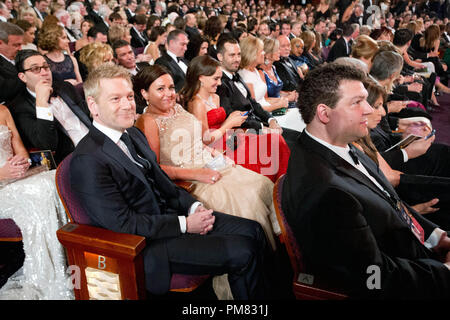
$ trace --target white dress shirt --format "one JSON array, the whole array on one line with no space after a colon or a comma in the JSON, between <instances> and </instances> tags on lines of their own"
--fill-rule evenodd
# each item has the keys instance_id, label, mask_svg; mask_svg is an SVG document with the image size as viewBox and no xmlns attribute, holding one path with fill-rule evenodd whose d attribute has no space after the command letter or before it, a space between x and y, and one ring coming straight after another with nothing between
<instances>
[{"instance_id":1,"label":"white dress shirt","mask_svg":"<svg viewBox=\"0 0 450 320\"><path fill-rule=\"evenodd\" d=\"M174 59L177 64L178 64L185 74L186 74L188 66L182 61L183 60L178 61L177 56L173 53L171 51L167 50L167 54L173 59Z\"/></svg>"},{"instance_id":2,"label":"white dress shirt","mask_svg":"<svg viewBox=\"0 0 450 320\"><path fill-rule=\"evenodd\" d=\"M387 193L381 185L377 182L375 178L371 176L367 170L360 162L357 166L354 162L349 153L350 148L347 146L344 148L332 145L321 139L314 136L308 132L305 127L305 133L310 137L319 143L323 145L335 153L353 166L360 171L365 175L379 188L384 192L382 193ZM438 243L442 234L446 232L436 227L426 241L424 242L424 246L429 249L435 247ZM446 266L450 269L450 267Z\"/></svg>"},{"instance_id":3,"label":"white dress shirt","mask_svg":"<svg viewBox=\"0 0 450 320\"><path fill-rule=\"evenodd\" d=\"M83 137L87 134L89 130L83 122L79 119L65 102L59 97L52 97L48 107L41 107L36 105L36 118L44 120L53 121L55 117L58 121L67 132L69 136L74 144L75 147ZM34 97L36 98L36 94L27 88L28 92Z\"/></svg>"},{"instance_id":4,"label":"white dress shirt","mask_svg":"<svg viewBox=\"0 0 450 320\"><path fill-rule=\"evenodd\" d=\"M110 128L99 123L94 120L92 125L95 127L113 141L128 157L134 163L139 166L140 166L133 158L126 145L121 139L123 132ZM180 227L181 233L185 233L187 228L186 221L186 216L178 216ZM189 210L188 215L193 214L198 207L203 204L199 201L195 201L191 206Z\"/></svg>"}]
</instances>

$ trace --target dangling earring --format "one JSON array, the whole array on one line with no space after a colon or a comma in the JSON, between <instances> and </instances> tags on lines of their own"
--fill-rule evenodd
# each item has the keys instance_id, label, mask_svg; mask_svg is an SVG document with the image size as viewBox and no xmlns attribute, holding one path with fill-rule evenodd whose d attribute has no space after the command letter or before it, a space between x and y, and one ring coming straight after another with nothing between
<instances>
[{"instance_id":1,"label":"dangling earring","mask_svg":"<svg viewBox=\"0 0 450 320\"><path fill-rule=\"evenodd\" d=\"M265 59L264 62L265 65L268 65L269 64L269 60L267 59Z\"/></svg>"}]
</instances>

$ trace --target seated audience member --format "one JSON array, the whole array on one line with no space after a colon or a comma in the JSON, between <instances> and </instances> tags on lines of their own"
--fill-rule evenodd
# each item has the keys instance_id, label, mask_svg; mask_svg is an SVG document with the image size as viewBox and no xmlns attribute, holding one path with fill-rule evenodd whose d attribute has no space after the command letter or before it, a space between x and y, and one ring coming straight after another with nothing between
<instances>
[{"instance_id":1,"label":"seated audience member","mask_svg":"<svg viewBox=\"0 0 450 320\"><path fill-rule=\"evenodd\" d=\"M10 108L26 149L35 148L42 150L50 150L55 152L54 159L58 163L68 155L87 132L91 122L87 108L84 101L77 93L74 87L68 81L53 81L52 75L49 64L39 52L32 50L22 50L17 55L15 60L19 78L26 86L24 93L16 97L11 103Z\"/></svg>"},{"instance_id":2,"label":"seated audience member","mask_svg":"<svg viewBox=\"0 0 450 320\"><path fill-rule=\"evenodd\" d=\"M302 69L302 73L305 74L308 69L306 62L304 62L302 56L304 49L304 41L299 37L295 38L290 41L291 45L291 52L289 56L292 60L294 63L296 67L301 67Z\"/></svg>"},{"instance_id":3,"label":"seated audience member","mask_svg":"<svg viewBox=\"0 0 450 320\"><path fill-rule=\"evenodd\" d=\"M450 178L407 174L397 170L393 170L380 154L373 143L369 134L363 138L358 140L356 143L361 146L363 150L380 168L388 180L396 190L402 200L411 205L418 212L422 214L427 214L426 218L446 229L450 229L450 194L448 191L450 187ZM383 104L386 99L386 94L384 88L374 81L367 79L364 84L368 94L367 100L374 110L372 114L368 115L368 126L369 130L374 129L386 114ZM431 130L426 124L415 121L408 126L404 126L405 131L421 135L427 135ZM419 124L421 124L419 133L417 129Z\"/></svg>"},{"instance_id":4,"label":"seated audience member","mask_svg":"<svg viewBox=\"0 0 450 320\"><path fill-rule=\"evenodd\" d=\"M227 117L234 111L248 112L248 116L246 120L241 126L241 128L254 130L258 133L267 133L267 131L275 131L282 134L288 144L296 139L298 132L285 128L280 127L276 119L252 98L250 91L237 72L239 68L241 60L241 54L239 43L231 36L224 36L219 41L217 47L218 52L217 55L218 59L221 63L223 73L221 81L221 85L217 87L217 93L220 98L220 105L225 109Z\"/></svg>"},{"instance_id":5,"label":"seated audience member","mask_svg":"<svg viewBox=\"0 0 450 320\"><path fill-rule=\"evenodd\" d=\"M126 40L129 44L131 40L130 29L126 26L120 25L118 24L110 27L108 33L108 43L111 45L118 40Z\"/></svg>"},{"instance_id":6,"label":"seated audience member","mask_svg":"<svg viewBox=\"0 0 450 320\"><path fill-rule=\"evenodd\" d=\"M219 62L207 55L194 58L191 62L186 77L187 84L180 92L186 110L193 114L202 124L202 135L204 143L230 158L236 163L250 170L263 174L275 182L279 176L286 172L289 155L289 148L281 135L272 133L265 135L254 134L237 129L247 118L242 111L234 111L227 117L224 108L219 106L220 98L215 92L222 76ZM272 142L272 138L278 140Z\"/></svg>"},{"instance_id":7,"label":"seated audience member","mask_svg":"<svg viewBox=\"0 0 450 320\"><path fill-rule=\"evenodd\" d=\"M134 234L146 237L148 245L144 251L144 265L146 289L153 294L163 294L169 291L171 273L220 275L227 274L234 299L262 299L268 296L266 276L263 269L268 248L262 227L256 222L213 211L173 183L161 169L154 154L142 132L133 126L136 116L132 85L129 72L120 67L105 64L92 72L84 86L89 108L94 120L87 136L80 143L74 152L70 168L73 190L80 199L94 225L118 232ZM173 89L165 88L163 92L175 94ZM156 66L150 66L144 70L152 70ZM115 113L116 108L122 112Z\"/></svg>"},{"instance_id":8,"label":"seated audience member","mask_svg":"<svg viewBox=\"0 0 450 320\"><path fill-rule=\"evenodd\" d=\"M209 46L209 42L207 38L203 36L200 36L196 37L190 38L185 54L185 58L189 61L198 56L207 55L208 53Z\"/></svg>"},{"instance_id":9,"label":"seated audience member","mask_svg":"<svg viewBox=\"0 0 450 320\"><path fill-rule=\"evenodd\" d=\"M354 58L358 59L364 62L367 66L367 70L370 70L372 66L372 62L373 58L379 49L378 43L374 40L368 36L364 35L359 35L353 43L350 56Z\"/></svg>"},{"instance_id":10,"label":"seated audience member","mask_svg":"<svg viewBox=\"0 0 450 320\"><path fill-rule=\"evenodd\" d=\"M145 15L136 15L133 21L133 23L130 29L131 38L131 42L130 43L133 48L143 48L147 45L148 41L147 37L145 32L147 19Z\"/></svg>"},{"instance_id":11,"label":"seated audience member","mask_svg":"<svg viewBox=\"0 0 450 320\"><path fill-rule=\"evenodd\" d=\"M79 50L88 44L89 44L88 33L89 29L93 26L92 22L88 20L83 20L80 25L80 28L81 36L75 43L75 51L77 51Z\"/></svg>"},{"instance_id":12,"label":"seated audience member","mask_svg":"<svg viewBox=\"0 0 450 320\"><path fill-rule=\"evenodd\" d=\"M93 71L94 69L99 67L102 63L113 62L113 52L112 48L108 44L104 44L99 42L95 42L90 44L89 44L81 49L80 56L80 60L86 67L88 73ZM86 80L87 76L82 80Z\"/></svg>"},{"instance_id":13,"label":"seated audience member","mask_svg":"<svg viewBox=\"0 0 450 320\"><path fill-rule=\"evenodd\" d=\"M151 57L150 64L152 65L162 54L161 50L160 48L165 46L167 39L167 33L164 27L160 26L157 26L153 27L149 35L149 41L143 52Z\"/></svg>"},{"instance_id":14,"label":"seated audience member","mask_svg":"<svg viewBox=\"0 0 450 320\"><path fill-rule=\"evenodd\" d=\"M19 9L18 16L18 20L26 20L37 28L40 29L42 22L37 16L35 11L33 7L26 5L28 6L20 6Z\"/></svg>"},{"instance_id":15,"label":"seated audience member","mask_svg":"<svg viewBox=\"0 0 450 320\"><path fill-rule=\"evenodd\" d=\"M341 37L337 40L336 41L332 48L331 48L327 58L327 62L331 62L340 57L347 57L350 55L351 51L351 46L352 36L354 32L353 27L349 24L344 24L342 30L343 30L342 37Z\"/></svg>"},{"instance_id":16,"label":"seated audience member","mask_svg":"<svg viewBox=\"0 0 450 320\"><path fill-rule=\"evenodd\" d=\"M24 31L23 40L22 47L21 45L21 50L28 49L37 50L37 48L36 44L34 44L36 33L37 28L36 27L25 20L18 20L14 23L17 25Z\"/></svg>"},{"instance_id":17,"label":"seated audience member","mask_svg":"<svg viewBox=\"0 0 450 320\"><path fill-rule=\"evenodd\" d=\"M95 26L92 26L88 31L87 36L89 40L89 43L94 42L98 42L107 43L108 41L107 34L108 34L106 30L100 29Z\"/></svg>"},{"instance_id":18,"label":"seated audience member","mask_svg":"<svg viewBox=\"0 0 450 320\"><path fill-rule=\"evenodd\" d=\"M303 51L300 57L300 58L296 60L300 63L304 63L308 66L308 70L312 69L321 64L322 64L322 62L317 56L316 57L314 52L317 42L317 38L315 32L311 31L305 31L300 35L300 39L302 40L304 45L303 50Z\"/></svg>"},{"instance_id":19,"label":"seated audience member","mask_svg":"<svg viewBox=\"0 0 450 320\"><path fill-rule=\"evenodd\" d=\"M261 105L264 110L271 112L283 108L285 111L288 106L288 101L287 97L269 98L267 94L267 85L265 79L260 71L258 71L257 66L264 64L265 58L264 43L261 39L251 36L250 36L240 41L241 57L240 69L238 72L241 78L249 89L252 97L254 99Z\"/></svg>"},{"instance_id":20,"label":"seated audience member","mask_svg":"<svg viewBox=\"0 0 450 320\"><path fill-rule=\"evenodd\" d=\"M426 219L400 200L396 192L373 161L350 144L368 134L367 117L374 111L366 101L367 95L363 82L367 76L356 68L332 64L317 68L307 74L301 88L298 104L307 126L295 146L291 150L290 164L283 184L282 205L288 223L292 229L301 250L306 273L314 276L314 283L325 284L352 297L365 298L437 298L450 297L450 240L444 231ZM368 286L369 268L375 268L380 279L376 288Z\"/></svg>"},{"instance_id":21,"label":"seated audience member","mask_svg":"<svg viewBox=\"0 0 450 320\"><path fill-rule=\"evenodd\" d=\"M73 86L83 81L82 80L78 66L78 63L74 57L64 52L70 52L68 45L69 41L63 28L59 25L50 25L40 30L38 42L38 47L46 51L45 58L51 69L52 77L57 81L69 81Z\"/></svg>"},{"instance_id":22,"label":"seated audience member","mask_svg":"<svg viewBox=\"0 0 450 320\"><path fill-rule=\"evenodd\" d=\"M10 113L5 106L0 105L0 200L0 216L4 219L13 219L21 232L25 258L21 271L14 274L2 286L0 290L0 299L5 300L50 300L73 299L73 290L67 286L68 277L66 273L66 263L63 249L56 237L56 230L67 221L64 209L61 205L57 194L55 182L55 170L49 170L43 166L30 167L31 161Z\"/></svg>"},{"instance_id":23,"label":"seated audience member","mask_svg":"<svg viewBox=\"0 0 450 320\"><path fill-rule=\"evenodd\" d=\"M384 27L373 29L370 35L370 37L373 39L378 41L379 40L383 40L390 41L392 42L394 35L391 29L387 27L384 26Z\"/></svg>"},{"instance_id":24,"label":"seated audience member","mask_svg":"<svg viewBox=\"0 0 450 320\"><path fill-rule=\"evenodd\" d=\"M133 75L137 74L138 71L145 67L149 65L147 62L137 62L136 57L133 50L131 46L127 41L123 40L118 40L113 43L112 47L116 64L120 65L127 69Z\"/></svg>"},{"instance_id":25,"label":"seated audience member","mask_svg":"<svg viewBox=\"0 0 450 320\"><path fill-rule=\"evenodd\" d=\"M0 22L0 99L0 103L5 103L9 108L9 102L17 96L24 89L24 85L18 78L14 60L17 53L21 48L23 41L24 32L19 26L6 22Z\"/></svg>"},{"instance_id":26,"label":"seated audience member","mask_svg":"<svg viewBox=\"0 0 450 320\"><path fill-rule=\"evenodd\" d=\"M189 40L187 35L183 30L175 29L168 34L166 42L166 46L167 50L157 59L156 59L155 63L163 66L167 68L172 77L174 81L177 93L179 92L184 85L185 81L185 76L189 62L183 57L186 51Z\"/></svg>"},{"instance_id":27,"label":"seated audience member","mask_svg":"<svg viewBox=\"0 0 450 320\"><path fill-rule=\"evenodd\" d=\"M279 76L283 83L282 91L294 91L294 90L298 92L299 86L302 82L303 74L301 70L295 66L295 64L289 56L291 48L289 39L285 36L280 36L278 37L280 52L280 59L273 63Z\"/></svg>"},{"instance_id":28,"label":"seated audience member","mask_svg":"<svg viewBox=\"0 0 450 320\"><path fill-rule=\"evenodd\" d=\"M224 30L224 25L219 17L215 16L209 18L206 22L203 34L208 40L210 45L208 52L209 55L214 58L217 59L217 45L219 38L223 32Z\"/></svg>"}]
</instances>

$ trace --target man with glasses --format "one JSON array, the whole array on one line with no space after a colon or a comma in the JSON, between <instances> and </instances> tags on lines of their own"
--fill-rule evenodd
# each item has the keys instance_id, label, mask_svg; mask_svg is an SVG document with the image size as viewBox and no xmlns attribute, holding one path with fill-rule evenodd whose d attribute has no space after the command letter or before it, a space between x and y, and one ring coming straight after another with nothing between
<instances>
[{"instance_id":1,"label":"man with glasses","mask_svg":"<svg viewBox=\"0 0 450 320\"><path fill-rule=\"evenodd\" d=\"M88 131L91 123L87 106L82 98L77 94L76 90L69 82L63 81L53 82L51 71L47 62L39 52L32 50L21 50L17 55L15 61L18 73L18 78L25 84L26 88L21 95L17 96L11 103L10 108L21 137L27 149L34 148L42 150L50 150L55 152L54 157L57 164L69 154Z\"/></svg>"}]
</instances>

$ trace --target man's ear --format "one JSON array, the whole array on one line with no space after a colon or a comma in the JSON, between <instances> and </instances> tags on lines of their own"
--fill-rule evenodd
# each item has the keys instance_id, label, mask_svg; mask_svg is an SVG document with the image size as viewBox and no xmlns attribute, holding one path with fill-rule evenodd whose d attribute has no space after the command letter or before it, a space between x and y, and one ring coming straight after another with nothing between
<instances>
[{"instance_id":1,"label":"man's ear","mask_svg":"<svg viewBox=\"0 0 450 320\"><path fill-rule=\"evenodd\" d=\"M98 116L98 107L96 102L93 96L88 96L86 100L86 102L87 104L92 117L97 116Z\"/></svg>"},{"instance_id":2,"label":"man's ear","mask_svg":"<svg viewBox=\"0 0 450 320\"><path fill-rule=\"evenodd\" d=\"M330 108L326 105L321 103L321 104L318 105L316 109L316 115L321 122L325 124L327 124L330 120L330 114L331 108Z\"/></svg>"},{"instance_id":3,"label":"man's ear","mask_svg":"<svg viewBox=\"0 0 450 320\"><path fill-rule=\"evenodd\" d=\"M27 82L25 74L23 72L19 72L18 74L18 78L23 82L26 84Z\"/></svg>"},{"instance_id":4,"label":"man's ear","mask_svg":"<svg viewBox=\"0 0 450 320\"><path fill-rule=\"evenodd\" d=\"M217 57L220 63L221 62L222 64L223 59L223 55L221 53L217 53Z\"/></svg>"}]
</instances>

